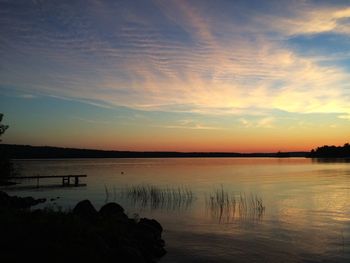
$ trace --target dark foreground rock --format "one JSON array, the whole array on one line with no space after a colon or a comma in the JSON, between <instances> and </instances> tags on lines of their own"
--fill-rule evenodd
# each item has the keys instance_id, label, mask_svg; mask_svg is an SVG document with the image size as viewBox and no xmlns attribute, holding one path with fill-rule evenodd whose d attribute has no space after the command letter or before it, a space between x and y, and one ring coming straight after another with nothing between
<instances>
[{"instance_id":1,"label":"dark foreground rock","mask_svg":"<svg viewBox=\"0 0 350 263\"><path fill-rule=\"evenodd\" d=\"M6 193L2 191L0 191L0 207L2 208L15 209L27 209L40 203L42 203L46 202L46 199L35 199L32 197L24 197L10 196Z\"/></svg>"},{"instance_id":2,"label":"dark foreground rock","mask_svg":"<svg viewBox=\"0 0 350 263\"><path fill-rule=\"evenodd\" d=\"M1 180L0 178L0 186L8 186L15 185L18 183L10 181L6 180Z\"/></svg>"},{"instance_id":3,"label":"dark foreground rock","mask_svg":"<svg viewBox=\"0 0 350 263\"><path fill-rule=\"evenodd\" d=\"M81 201L75 206L72 213L82 218L83 219L91 220L96 219L97 215L98 217L98 213L97 211L89 200L85 200Z\"/></svg>"},{"instance_id":4,"label":"dark foreground rock","mask_svg":"<svg viewBox=\"0 0 350 263\"><path fill-rule=\"evenodd\" d=\"M28 205L39 201L31 198L9 197L5 192L0 192L0 248L1 262L18 262L22 261L47 262L69 262L73 261L82 262L122 262L141 263L155 262L166 253L161 235L163 230L160 224L154 219L143 218L138 221L128 218L121 206L115 203L106 204L98 212L89 200L80 201L71 212L58 212L47 209L39 210L30 210Z\"/></svg>"}]
</instances>

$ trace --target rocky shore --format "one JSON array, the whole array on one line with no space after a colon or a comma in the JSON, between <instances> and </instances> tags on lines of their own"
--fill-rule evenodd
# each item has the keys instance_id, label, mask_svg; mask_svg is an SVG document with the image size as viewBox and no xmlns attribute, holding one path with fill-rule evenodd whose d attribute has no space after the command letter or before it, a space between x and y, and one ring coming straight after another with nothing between
<instances>
[{"instance_id":1,"label":"rocky shore","mask_svg":"<svg viewBox=\"0 0 350 263\"><path fill-rule=\"evenodd\" d=\"M158 261L166 252L164 248L165 243L161 236L163 230L161 225L154 219L141 218L140 220L128 218L123 209L118 203L106 203L98 212L89 200L84 200L78 203L72 211L64 212L47 209L31 209L32 206L45 201L45 199L35 199L31 197L23 197L10 196L0 190L0 254L3 262L18 262L22 260L39 262L64 262L75 260L81 262L114 262L149 263Z\"/></svg>"}]
</instances>

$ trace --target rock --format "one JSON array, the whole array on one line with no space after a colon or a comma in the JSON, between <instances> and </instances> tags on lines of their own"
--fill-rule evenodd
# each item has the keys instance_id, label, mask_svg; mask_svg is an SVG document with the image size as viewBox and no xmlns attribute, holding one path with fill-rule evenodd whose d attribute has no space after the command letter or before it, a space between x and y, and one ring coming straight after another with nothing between
<instances>
[{"instance_id":1,"label":"rock","mask_svg":"<svg viewBox=\"0 0 350 263\"><path fill-rule=\"evenodd\" d=\"M160 223L154 219L142 218L139 220L139 224L147 225L152 227L154 228L161 233L162 233L163 229Z\"/></svg>"},{"instance_id":2,"label":"rock","mask_svg":"<svg viewBox=\"0 0 350 263\"><path fill-rule=\"evenodd\" d=\"M18 207L21 208L28 208L36 204L36 200L32 197L22 197L24 198L19 198L16 200L18 204Z\"/></svg>"},{"instance_id":3,"label":"rock","mask_svg":"<svg viewBox=\"0 0 350 263\"><path fill-rule=\"evenodd\" d=\"M74 206L73 213L83 218L88 219L92 219L96 217L98 213L97 214L97 210L94 207L89 200L82 200L84 201L80 201L75 207Z\"/></svg>"},{"instance_id":4,"label":"rock","mask_svg":"<svg viewBox=\"0 0 350 263\"><path fill-rule=\"evenodd\" d=\"M2 258L15 260L19 262L25 259L38 260L37 255L32 248L39 243L44 247L45 257L54 256L54 262L62 262L74 258L94 262L111 262L154 263L167 252L164 248L165 242L161 239L162 227L155 219L141 218L137 224L133 218L128 218L120 204L112 203L104 205L98 213L89 200L85 200L78 203L70 213L58 212L42 209L24 209L45 200L26 197L9 196L4 192L0 192L0 208L16 220L0 217L0 225L4 222L12 228L4 228L1 233L5 240L16 240L13 244L13 250L5 250L5 255L1 254ZM11 253L20 247L19 251L27 251L27 253ZM21 243L21 239L27 241Z\"/></svg>"},{"instance_id":5,"label":"rock","mask_svg":"<svg viewBox=\"0 0 350 263\"><path fill-rule=\"evenodd\" d=\"M38 204L46 202L46 198L35 199L31 197L23 197L25 198L21 198L21 203L22 201L23 208L28 208L32 206L34 206Z\"/></svg>"},{"instance_id":6,"label":"rock","mask_svg":"<svg viewBox=\"0 0 350 263\"><path fill-rule=\"evenodd\" d=\"M158 236L159 238L158 232L153 228L149 226L141 224L137 224L135 230L135 236L139 239L146 242L152 242L157 239Z\"/></svg>"},{"instance_id":7,"label":"rock","mask_svg":"<svg viewBox=\"0 0 350 263\"><path fill-rule=\"evenodd\" d=\"M160 224L156 220L152 219L142 218L137 224L134 232L135 236L142 248L142 251L145 257L150 260L154 258L160 258L166 254L166 250L164 249L165 243L163 239L161 239L161 234L163 230Z\"/></svg>"},{"instance_id":8,"label":"rock","mask_svg":"<svg viewBox=\"0 0 350 263\"><path fill-rule=\"evenodd\" d=\"M0 180L0 186L8 186L15 185L18 183L9 181Z\"/></svg>"},{"instance_id":9,"label":"rock","mask_svg":"<svg viewBox=\"0 0 350 263\"><path fill-rule=\"evenodd\" d=\"M99 214L104 217L108 217L119 216L122 214L124 214L124 209L119 204L115 203L107 203L106 205L102 206L100 210L99 209Z\"/></svg>"},{"instance_id":10,"label":"rock","mask_svg":"<svg viewBox=\"0 0 350 263\"><path fill-rule=\"evenodd\" d=\"M154 256L159 258L163 256L168 252L163 248L165 247L159 246L154 246L153 249L153 254L156 255Z\"/></svg>"},{"instance_id":11,"label":"rock","mask_svg":"<svg viewBox=\"0 0 350 263\"><path fill-rule=\"evenodd\" d=\"M6 201L9 197L7 193L2 191L0 191L0 203L2 201Z\"/></svg>"},{"instance_id":12,"label":"rock","mask_svg":"<svg viewBox=\"0 0 350 263\"><path fill-rule=\"evenodd\" d=\"M152 239L154 240L158 240L161 238L161 234L163 230L163 229L159 223L155 220L153 219L141 218L137 225L136 231L137 235L143 239L148 240Z\"/></svg>"},{"instance_id":13,"label":"rock","mask_svg":"<svg viewBox=\"0 0 350 263\"><path fill-rule=\"evenodd\" d=\"M46 201L46 199L35 199L32 197L24 197L12 196L8 196L7 193L3 192L0 191L0 206L15 209L26 209L30 208L30 207Z\"/></svg>"},{"instance_id":14,"label":"rock","mask_svg":"<svg viewBox=\"0 0 350 263\"><path fill-rule=\"evenodd\" d=\"M120 250L117 253L116 258L118 258L118 255L124 262L137 263L144 263L146 262L143 255L140 250L136 247L124 245L125 246L121 246Z\"/></svg>"},{"instance_id":15,"label":"rock","mask_svg":"<svg viewBox=\"0 0 350 263\"><path fill-rule=\"evenodd\" d=\"M8 206L10 201L10 197L7 195L8 194L2 191L0 191L0 207L6 207Z\"/></svg>"},{"instance_id":16,"label":"rock","mask_svg":"<svg viewBox=\"0 0 350 263\"><path fill-rule=\"evenodd\" d=\"M40 209L36 209L31 211L31 215L35 218L35 217L38 218L44 215L44 211Z\"/></svg>"},{"instance_id":17,"label":"rock","mask_svg":"<svg viewBox=\"0 0 350 263\"><path fill-rule=\"evenodd\" d=\"M45 198L40 198L36 200L37 204L46 202L48 200Z\"/></svg>"}]
</instances>

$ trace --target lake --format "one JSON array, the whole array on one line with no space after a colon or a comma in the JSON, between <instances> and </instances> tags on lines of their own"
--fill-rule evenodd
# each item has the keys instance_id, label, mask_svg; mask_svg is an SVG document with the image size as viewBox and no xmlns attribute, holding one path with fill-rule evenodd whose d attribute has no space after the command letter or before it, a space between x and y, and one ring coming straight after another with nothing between
<instances>
[{"instance_id":1,"label":"lake","mask_svg":"<svg viewBox=\"0 0 350 263\"><path fill-rule=\"evenodd\" d=\"M25 182L23 187L15 187L8 191L11 194L41 198L61 198L47 202L47 206L65 209L71 208L81 199L90 199L97 209L107 202L116 201L124 207L130 217L143 217L154 218L160 222L164 229L163 237L166 242L167 255L160 262L350 262L350 163L343 161L334 162L302 158L183 158L156 159L75 159L53 160L17 160L16 165L24 175L88 174L87 178L81 179L87 186L77 187L48 186L56 181L39 182L47 186L38 188L25 186L29 183L33 185L37 182Z\"/></svg>"}]
</instances>

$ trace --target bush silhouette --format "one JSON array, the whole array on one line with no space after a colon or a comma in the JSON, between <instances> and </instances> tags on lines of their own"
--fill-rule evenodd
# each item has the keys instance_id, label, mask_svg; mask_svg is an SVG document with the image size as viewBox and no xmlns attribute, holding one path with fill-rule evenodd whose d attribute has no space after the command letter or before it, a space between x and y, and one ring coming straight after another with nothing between
<instances>
[{"instance_id":1,"label":"bush silhouette","mask_svg":"<svg viewBox=\"0 0 350 263\"><path fill-rule=\"evenodd\" d=\"M4 151L0 151L0 177L9 177L13 175L14 174L14 170L13 165L10 159L9 159ZM3 115L4 114L0 113L0 136L2 136L9 127L8 125L5 125L1 123L3 119ZM0 141L1 143L1 138Z\"/></svg>"}]
</instances>

